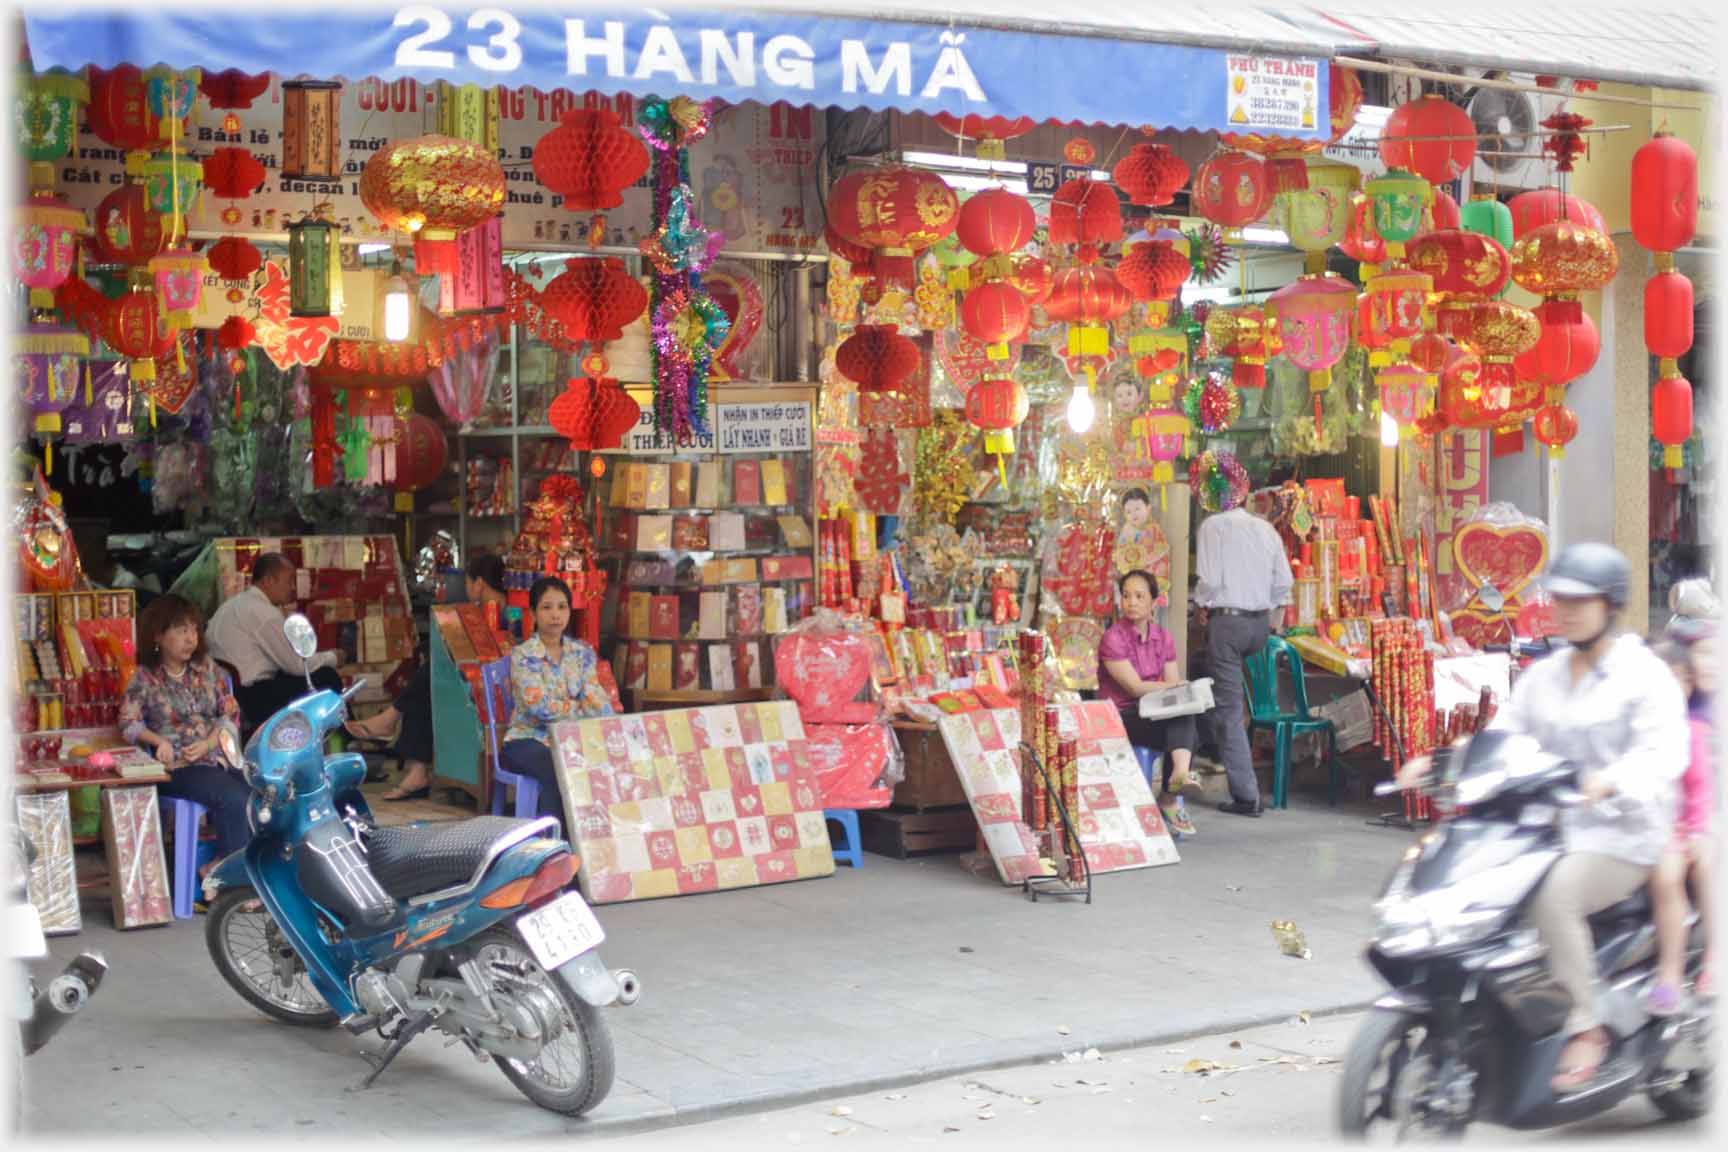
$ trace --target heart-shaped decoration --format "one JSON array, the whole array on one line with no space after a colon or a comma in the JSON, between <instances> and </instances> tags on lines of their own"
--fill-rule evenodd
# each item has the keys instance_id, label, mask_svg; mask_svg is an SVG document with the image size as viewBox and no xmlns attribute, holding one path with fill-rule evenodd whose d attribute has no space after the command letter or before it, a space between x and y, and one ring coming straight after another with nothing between
<instances>
[{"instance_id":1,"label":"heart-shaped decoration","mask_svg":"<svg viewBox=\"0 0 1728 1152\"><path fill-rule=\"evenodd\" d=\"M702 276L703 287L726 314L731 323L727 336L714 354L710 378L718 380L735 380L743 376L737 362L747 351L760 329L764 315L763 297L757 281L744 266L735 262L716 263Z\"/></svg>"},{"instance_id":2,"label":"heart-shaped decoration","mask_svg":"<svg viewBox=\"0 0 1728 1152\"><path fill-rule=\"evenodd\" d=\"M778 683L797 704L807 720L819 719L831 710L851 702L868 685L871 673L870 645L860 636L848 634L820 636L800 634L784 638L775 649L775 666Z\"/></svg>"},{"instance_id":3,"label":"heart-shaped decoration","mask_svg":"<svg viewBox=\"0 0 1728 1152\"><path fill-rule=\"evenodd\" d=\"M1545 530L1526 524L1504 527L1481 521L1471 521L1454 535L1453 546L1458 572L1466 583L1469 598L1461 608L1488 608L1482 600L1483 589L1492 588L1503 598L1505 613L1515 616L1523 602L1522 593L1543 571L1548 557L1548 542Z\"/></svg>"}]
</instances>

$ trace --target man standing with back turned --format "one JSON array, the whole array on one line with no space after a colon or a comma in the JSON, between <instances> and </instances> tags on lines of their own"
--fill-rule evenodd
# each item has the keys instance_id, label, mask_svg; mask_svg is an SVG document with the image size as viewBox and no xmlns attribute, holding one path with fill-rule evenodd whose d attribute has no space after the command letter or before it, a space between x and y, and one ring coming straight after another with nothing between
<instances>
[{"instance_id":1,"label":"man standing with back turned","mask_svg":"<svg viewBox=\"0 0 1728 1152\"><path fill-rule=\"evenodd\" d=\"M1262 807L1244 717L1244 661L1262 648L1272 630L1271 613L1287 602L1294 583L1282 542L1271 524L1240 507L1208 517L1199 528L1197 543L1198 584L1195 595L1207 633L1207 658L1214 684L1215 732L1227 773L1232 800L1220 805L1220 812L1259 817Z\"/></svg>"}]
</instances>

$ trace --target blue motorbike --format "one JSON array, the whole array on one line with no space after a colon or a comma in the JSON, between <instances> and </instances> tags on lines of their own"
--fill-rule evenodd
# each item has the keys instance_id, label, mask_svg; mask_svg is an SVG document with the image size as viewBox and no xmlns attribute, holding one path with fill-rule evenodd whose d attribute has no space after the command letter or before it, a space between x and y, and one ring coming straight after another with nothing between
<instances>
[{"instance_id":1,"label":"blue motorbike","mask_svg":"<svg viewBox=\"0 0 1728 1152\"><path fill-rule=\"evenodd\" d=\"M463 1043L481 1061L494 1060L507 1078L535 1104L563 1115L583 1115L604 1100L614 1080L613 1042L600 1009L633 1004L641 992L632 972L607 970L596 951L605 933L579 893L568 888L579 866L555 819L520 820L486 815L457 823L378 828L359 789L367 770L359 754L324 755L325 735L340 725L359 681L342 694L312 691L259 727L243 751L252 838L246 849L223 860L205 880L208 948L219 971L245 1000L274 1018L295 1025L377 1032L387 1043L358 1087L368 1088L416 1035L433 1028ZM284 628L296 651L309 660L317 640L305 617L292 616Z\"/></svg>"}]
</instances>

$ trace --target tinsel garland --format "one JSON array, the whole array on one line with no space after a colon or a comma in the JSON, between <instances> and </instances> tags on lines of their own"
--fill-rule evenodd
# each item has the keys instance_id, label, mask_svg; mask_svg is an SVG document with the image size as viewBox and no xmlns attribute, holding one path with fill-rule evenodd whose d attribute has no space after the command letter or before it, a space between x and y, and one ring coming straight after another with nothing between
<instances>
[{"instance_id":1,"label":"tinsel garland","mask_svg":"<svg viewBox=\"0 0 1728 1152\"><path fill-rule=\"evenodd\" d=\"M1241 400L1239 391L1219 373L1208 373L1205 378L1191 381L1183 397L1183 410L1191 424L1208 434L1222 432L1231 427L1241 414Z\"/></svg>"},{"instance_id":2,"label":"tinsel garland","mask_svg":"<svg viewBox=\"0 0 1728 1152\"><path fill-rule=\"evenodd\" d=\"M1245 468L1234 454L1226 451L1207 450L1190 461L1189 484L1205 512L1214 513L1234 509L1244 502L1249 492L1249 478Z\"/></svg>"},{"instance_id":3,"label":"tinsel garland","mask_svg":"<svg viewBox=\"0 0 1728 1152\"><path fill-rule=\"evenodd\" d=\"M655 270L650 301L653 337L651 348L656 382L654 413L656 430L682 446L709 435L707 375L714 351L723 343L729 321L701 285L700 270L711 262L724 238L707 234L690 210L691 201L688 144L706 135L711 122L710 106L679 97L671 101L649 100L640 108L638 129L654 153L654 230L643 246Z\"/></svg>"}]
</instances>

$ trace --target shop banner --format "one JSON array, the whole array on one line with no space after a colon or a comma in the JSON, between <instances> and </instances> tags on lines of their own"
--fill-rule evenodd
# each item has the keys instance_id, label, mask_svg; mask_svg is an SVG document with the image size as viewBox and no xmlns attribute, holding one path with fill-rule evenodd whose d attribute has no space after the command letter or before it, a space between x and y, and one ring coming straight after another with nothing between
<instances>
[{"instance_id":1,"label":"shop banner","mask_svg":"<svg viewBox=\"0 0 1728 1152\"><path fill-rule=\"evenodd\" d=\"M1323 114L1302 114L1328 107L1327 72L1318 59L1273 57L1127 39L743 9L707 10L695 6L615 10L574 2L557 9L439 4L355 11L286 8L278 13L156 10L146 6L62 10L34 1L24 20L31 57L37 70L130 64L294 74L310 67L322 79L385 78L631 94L714 98L727 102L952 113L1239 132L1266 130L1297 139L1318 138L1330 129Z\"/></svg>"},{"instance_id":2,"label":"shop banner","mask_svg":"<svg viewBox=\"0 0 1728 1152\"><path fill-rule=\"evenodd\" d=\"M790 453L810 452L812 446L811 405L808 401L725 404L713 406L718 451L723 454Z\"/></svg>"}]
</instances>

